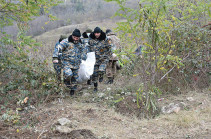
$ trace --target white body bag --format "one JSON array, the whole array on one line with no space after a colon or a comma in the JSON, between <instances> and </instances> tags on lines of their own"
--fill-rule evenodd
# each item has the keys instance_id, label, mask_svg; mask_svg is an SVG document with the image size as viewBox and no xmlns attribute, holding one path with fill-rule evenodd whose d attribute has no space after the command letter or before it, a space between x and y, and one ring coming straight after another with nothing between
<instances>
[{"instance_id":1,"label":"white body bag","mask_svg":"<svg viewBox=\"0 0 211 139\"><path fill-rule=\"evenodd\" d=\"M95 52L89 52L88 54L87 52L87 57L86 61L82 60L82 64L81 62L78 73L79 78L78 79L78 83L82 83L90 79L90 78L94 71L94 66L96 61L95 56Z\"/></svg>"}]
</instances>

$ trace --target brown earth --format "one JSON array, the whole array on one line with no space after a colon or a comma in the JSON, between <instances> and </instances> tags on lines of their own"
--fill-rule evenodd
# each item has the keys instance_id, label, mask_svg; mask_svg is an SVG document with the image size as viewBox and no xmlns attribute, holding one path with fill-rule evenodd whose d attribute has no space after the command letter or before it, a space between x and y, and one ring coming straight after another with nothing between
<instances>
[{"instance_id":1,"label":"brown earth","mask_svg":"<svg viewBox=\"0 0 211 139\"><path fill-rule=\"evenodd\" d=\"M89 138L120 138L118 139L127 138L196 138L194 139L202 138L207 139L211 137L211 109L210 105L211 99L209 89L202 92L190 92L186 94L182 94L177 96L165 96L163 100L159 102L162 106L174 102L183 102L187 104L188 110L182 110L177 113L167 114L166 115L162 114L152 119L138 119L134 113L131 113L131 109L137 112L137 106L135 105L129 109L125 109L126 106L122 106L122 111L117 112L113 109L99 103L83 103L87 98L82 95L71 98L69 97L57 99L40 107L33 111L32 115L38 119L34 127L24 129L24 126L9 126L2 123L0 125L0 138L78 138L82 139ZM58 119L63 117L69 119L72 123L72 130L70 133L66 134L59 133L54 130L54 126ZM186 98L191 96L194 100L190 102ZM96 97L94 94L89 97ZM124 116L126 112L128 116ZM18 128L19 132L16 132Z\"/></svg>"}]
</instances>

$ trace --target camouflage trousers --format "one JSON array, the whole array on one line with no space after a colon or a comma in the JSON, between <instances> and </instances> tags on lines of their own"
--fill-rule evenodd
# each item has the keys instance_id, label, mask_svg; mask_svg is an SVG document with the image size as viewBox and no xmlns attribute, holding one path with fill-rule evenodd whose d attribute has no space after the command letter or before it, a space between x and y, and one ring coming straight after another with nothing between
<instances>
[{"instance_id":1,"label":"camouflage trousers","mask_svg":"<svg viewBox=\"0 0 211 139\"><path fill-rule=\"evenodd\" d=\"M61 82L61 76L62 64L60 60L59 59L59 63L53 63L53 66L56 72L57 79L60 84Z\"/></svg>"},{"instance_id":2,"label":"camouflage trousers","mask_svg":"<svg viewBox=\"0 0 211 139\"><path fill-rule=\"evenodd\" d=\"M108 78L114 78L114 77L116 73L117 68L116 70L117 65L115 64L117 64L117 60L109 60L108 65L107 63L106 74Z\"/></svg>"},{"instance_id":3,"label":"camouflage trousers","mask_svg":"<svg viewBox=\"0 0 211 139\"><path fill-rule=\"evenodd\" d=\"M78 79L78 69L73 69L68 65L64 65L63 72L64 79L64 83L68 88L72 90L76 90L77 89Z\"/></svg>"},{"instance_id":4,"label":"camouflage trousers","mask_svg":"<svg viewBox=\"0 0 211 139\"><path fill-rule=\"evenodd\" d=\"M95 65L94 67L94 71L92 77L92 79L93 83L97 83L99 79L100 76L101 78L104 74L106 69L106 65L108 64L105 63L103 63L99 65Z\"/></svg>"}]
</instances>

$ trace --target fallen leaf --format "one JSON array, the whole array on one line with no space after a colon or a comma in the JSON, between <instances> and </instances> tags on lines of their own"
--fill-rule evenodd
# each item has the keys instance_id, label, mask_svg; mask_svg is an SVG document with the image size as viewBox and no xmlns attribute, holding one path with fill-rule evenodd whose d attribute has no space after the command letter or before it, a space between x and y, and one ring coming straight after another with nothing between
<instances>
[{"instance_id":1,"label":"fallen leaf","mask_svg":"<svg viewBox=\"0 0 211 139\"><path fill-rule=\"evenodd\" d=\"M24 100L24 103L28 103L27 102L29 98L27 96Z\"/></svg>"},{"instance_id":2,"label":"fallen leaf","mask_svg":"<svg viewBox=\"0 0 211 139\"><path fill-rule=\"evenodd\" d=\"M21 111L23 109L21 108L16 108L17 111Z\"/></svg>"}]
</instances>

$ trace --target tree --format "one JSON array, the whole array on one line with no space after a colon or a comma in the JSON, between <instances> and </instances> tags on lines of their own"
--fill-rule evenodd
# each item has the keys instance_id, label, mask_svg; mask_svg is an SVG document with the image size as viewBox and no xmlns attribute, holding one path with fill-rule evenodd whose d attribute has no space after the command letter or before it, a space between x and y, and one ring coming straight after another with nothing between
<instances>
[{"instance_id":1,"label":"tree","mask_svg":"<svg viewBox=\"0 0 211 139\"><path fill-rule=\"evenodd\" d=\"M55 17L50 14L48 14L49 8L58 4L60 2L57 0L3 0L5 1L0 1L0 28L4 28L5 26L9 26L15 24L17 24L18 28L19 28L20 32L17 37L18 40L21 41L20 40L25 38L25 34L29 26L28 25L28 21L35 19L33 18L40 15L41 12L43 15L43 12L47 13L50 20L55 20ZM2 30L1 29L0 35L1 37L0 42L3 44L12 44L15 48L16 46L14 45L18 45L14 40L10 39L10 37ZM31 45L31 39L30 43L26 43ZM22 43L22 46L26 44ZM28 40L29 42L29 38L28 36Z\"/></svg>"},{"instance_id":2,"label":"tree","mask_svg":"<svg viewBox=\"0 0 211 139\"><path fill-rule=\"evenodd\" d=\"M116 15L125 18L127 21L118 23L117 31L120 32L120 37L125 45L125 50L119 54L123 55L127 55L139 71L143 82L141 83L140 87L137 91L137 100L141 100L147 111L154 111L157 109L155 105L155 99L154 98L161 88L170 82L173 88L180 91L180 85L187 82L185 77L183 82L179 77L187 75L187 71L192 71L190 62L200 63L201 60L201 68L197 68L197 70L207 69L200 73L206 75L206 73L208 68L206 58L209 58L209 54L204 52L209 50L208 48L210 32L201 29L201 25L206 24L210 19L211 14L209 8L210 2L206 0L164 0L139 0L139 8L135 9L129 8L126 5L127 0L104 0L108 2L115 1L120 7ZM143 57L140 64L136 63L133 52L135 47L144 44ZM170 73L177 73L177 76L173 74ZM179 73L183 71L184 75ZM200 55L201 58L196 58Z\"/></svg>"},{"instance_id":3,"label":"tree","mask_svg":"<svg viewBox=\"0 0 211 139\"><path fill-rule=\"evenodd\" d=\"M37 50L35 46L41 46L30 37L32 36L26 36L27 29L29 28L28 21L33 20L35 17L40 15L40 9L44 8L45 13L49 15L50 21L55 19L52 15L48 14L49 7L56 5L60 1L54 0L4 0L0 2L0 28L2 29L3 27L12 25L17 24L19 31L17 38L13 39L2 30L1 29L0 35L0 72L0 83L4 82L4 86L0 86L0 100L6 107L6 103L15 101L20 104L24 98L30 98L29 104L34 99L41 100L36 102L37 104L46 99L46 95L58 91L59 88L55 85L54 74L46 67L47 63L46 60L41 61L30 56L30 52L33 52L33 49ZM12 93L12 96L9 92L15 89L17 93ZM19 119L11 122L15 124L19 123ZM9 108L4 107L8 110Z\"/></svg>"}]
</instances>

